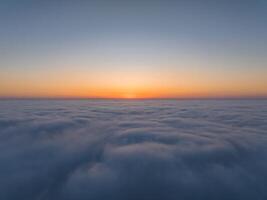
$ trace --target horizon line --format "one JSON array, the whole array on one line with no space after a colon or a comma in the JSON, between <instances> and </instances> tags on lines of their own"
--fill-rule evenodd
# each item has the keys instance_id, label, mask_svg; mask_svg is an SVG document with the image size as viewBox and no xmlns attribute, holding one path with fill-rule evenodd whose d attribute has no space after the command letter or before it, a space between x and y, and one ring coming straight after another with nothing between
<instances>
[{"instance_id":1,"label":"horizon line","mask_svg":"<svg viewBox=\"0 0 267 200\"><path fill-rule=\"evenodd\" d=\"M224 97L161 97L141 98L123 98L117 97L119 98L109 97L0 97L0 100L123 100L127 101L138 100L267 100L267 96L243 96L239 97L228 96Z\"/></svg>"}]
</instances>

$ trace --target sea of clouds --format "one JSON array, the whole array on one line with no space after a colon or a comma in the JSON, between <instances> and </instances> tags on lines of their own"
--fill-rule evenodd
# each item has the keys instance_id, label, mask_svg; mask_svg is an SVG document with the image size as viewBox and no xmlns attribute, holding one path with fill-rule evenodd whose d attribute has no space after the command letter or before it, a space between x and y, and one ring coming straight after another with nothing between
<instances>
[{"instance_id":1,"label":"sea of clouds","mask_svg":"<svg viewBox=\"0 0 267 200\"><path fill-rule=\"evenodd\" d=\"M1 100L0 105L0 200L7 200L181 200L267 200L267 101L262 100L246 101L231 100L219 101L176 101L172 100L152 101L112 101L94 100L75 101L67 100L63 101L43 100L39 101L21 100Z\"/></svg>"}]
</instances>

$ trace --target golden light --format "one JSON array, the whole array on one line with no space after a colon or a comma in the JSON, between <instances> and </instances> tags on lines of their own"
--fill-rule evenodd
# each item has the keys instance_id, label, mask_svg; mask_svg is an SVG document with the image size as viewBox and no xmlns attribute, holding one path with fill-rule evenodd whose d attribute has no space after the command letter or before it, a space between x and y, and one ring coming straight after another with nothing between
<instances>
[{"instance_id":1,"label":"golden light","mask_svg":"<svg viewBox=\"0 0 267 200\"><path fill-rule=\"evenodd\" d=\"M88 69L83 71L75 70L72 68L57 68L51 71L39 70L35 71L31 71L24 75L23 72L19 73L14 73L8 70L4 73L0 74L0 96L29 97L56 97L85 98L115 98L134 99L141 98L177 98L203 97L238 96L253 96L266 95L266 73L248 73L247 77L239 77L237 73L228 74L224 74L218 78L214 73L203 70L199 71L182 70L169 70L163 67L157 70L153 70L143 67L138 66L136 67L130 67L120 68L115 70L111 67L102 69L100 67L94 70ZM257 77L258 81L252 83L248 81L251 76Z\"/></svg>"},{"instance_id":2,"label":"golden light","mask_svg":"<svg viewBox=\"0 0 267 200\"><path fill-rule=\"evenodd\" d=\"M135 94L129 93L122 96L126 99L134 99L138 97L135 95Z\"/></svg>"}]
</instances>

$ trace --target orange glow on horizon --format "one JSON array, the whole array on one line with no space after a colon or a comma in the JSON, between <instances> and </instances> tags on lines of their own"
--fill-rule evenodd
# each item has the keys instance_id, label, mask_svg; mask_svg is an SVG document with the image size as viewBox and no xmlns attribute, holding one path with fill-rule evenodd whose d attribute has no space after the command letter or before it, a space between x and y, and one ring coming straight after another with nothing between
<instances>
[{"instance_id":1,"label":"orange glow on horizon","mask_svg":"<svg viewBox=\"0 0 267 200\"><path fill-rule=\"evenodd\" d=\"M23 90L19 91L14 95L13 93L9 93L1 94L0 97L29 98L73 98L77 99L82 98L96 98L119 99L138 99L177 98L223 98L228 97L232 98L253 97L267 97L267 95L259 92L251 93L239 91L226 92L214 91L205 90L205 88L199 88L194 90L194 88L172 88L158 87L157 89L153 88L138 88L134 90L132 89L127 90L127 88L122 89L118 88L117 89L111 88L102 88L94 89L90 88L88 89L82 85L81 87L77 87L64 88L67 90L62 90L59 88L48 88L37 90L32 90L24 88Z\"/></svg>"},{"instance_id":2,"label":"orange glow on horizon","mask_svg":"<svg viewBox=\"0 0 267 200\"><path fill-rule=\"evenodd\" d=\"M160 98L204 98L239 97L267 97L267 84L265 74L256 74L257 78L257 82L248 82L249 78L245 79L235 74L231 74L232 77L222 75L219 77L204 71L195 72L189 71L174 71L161 69L157 71L145 70L135 70L129 71L125 70L95 71L74 71L72 67L70 70L65 68L61 71L52 71L29 72L27 76L19 74L10 76L10 73L0 75L0 97L29 98L112 98L135 99Z\"/></svg>"}]
</instances>

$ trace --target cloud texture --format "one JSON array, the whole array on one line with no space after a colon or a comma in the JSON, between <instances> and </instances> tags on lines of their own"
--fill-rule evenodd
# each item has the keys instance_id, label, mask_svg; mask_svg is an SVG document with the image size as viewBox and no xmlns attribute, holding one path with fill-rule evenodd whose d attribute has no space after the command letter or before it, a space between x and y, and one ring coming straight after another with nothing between
<instances>
[{"instance_id":1,"label":"cloud texture","mask_svg":"<svg viewBox=\"0 0 267 200\"><path fill-rule=\"evenodd\" d=\"M267 200L267 101L129 101L0 101L0 200L7 200L113 200L158 200L258 200Z\"/></svg>"}]
</instances>

